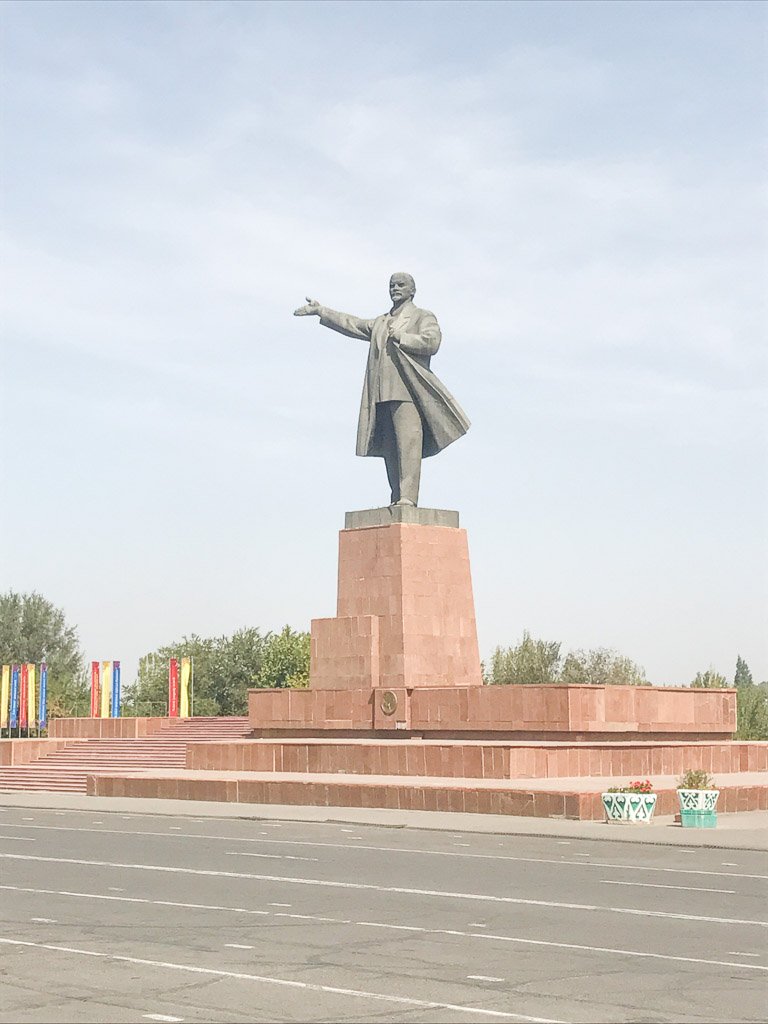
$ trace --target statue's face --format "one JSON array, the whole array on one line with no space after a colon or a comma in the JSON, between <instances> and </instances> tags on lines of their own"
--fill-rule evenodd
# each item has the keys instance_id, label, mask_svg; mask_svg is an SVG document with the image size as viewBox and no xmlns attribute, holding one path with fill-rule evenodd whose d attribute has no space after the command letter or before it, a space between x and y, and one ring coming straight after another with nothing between
<instances>
[{"instance_id":1,"label":"statue's face","mask_svg":"<svg viewBox=\"0 0 768 1024\"><path fill-rule=\"evenodd\" d=\"M412 282L408 275L402 274L395 274L390 278L389 289L390 297L394 306L414 296L415 290Z\"/></svg>"}]
</instances>

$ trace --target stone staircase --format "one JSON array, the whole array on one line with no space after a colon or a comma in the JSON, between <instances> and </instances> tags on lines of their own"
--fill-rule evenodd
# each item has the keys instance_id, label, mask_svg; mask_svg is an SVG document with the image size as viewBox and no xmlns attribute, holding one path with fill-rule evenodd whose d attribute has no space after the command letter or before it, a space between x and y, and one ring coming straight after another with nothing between
<instances>
[{"instance_id":1,"label":"stone staircase","mask_svg":"<svg viewBox=\"0 0 768 1024\"><path fill-rule=\"evenodd\" d=\"M250 733L247 716L221 718L168 719L162 722L157 732L147 736L128 738L73 739L56 745L57 749L22 765L0 766L0 791L47 791L85 793L87 775L118 772L123 773L151 769L185 769L187 744L241 740Z\"/></svg>"}]
</instances>

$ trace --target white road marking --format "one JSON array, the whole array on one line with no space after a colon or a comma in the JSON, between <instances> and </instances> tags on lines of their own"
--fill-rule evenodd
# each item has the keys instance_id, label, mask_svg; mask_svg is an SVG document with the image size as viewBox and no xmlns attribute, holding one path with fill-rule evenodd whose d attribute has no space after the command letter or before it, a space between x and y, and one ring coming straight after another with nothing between
<instances>
[{"instance_id":1,"label":"white road marking","mask_svg":"<svg viewBox=\"0 0 768 1024\"><path fill-rule=\"evenodd\" d=\"M224 948L231 948L245 950L253 950L255 947L251 945L240 944L234 943L226 943Z\"/></svg>"},{"instance_id":2,"label":"white road marking","mask_svg":"<svg viewBox=\"0 0 768 1024\"><path fill-rule=\"evenodd\" d=\"M587 952L598 952L631 957L652 958L665 961L680 962L768 971L768 967L740 963L630 950L564 943L488 933L468 932L459 930L437 929L380 922L356 921L317 916L279 913L237 907L175 902L135 897L108 896L101 894L0 885L0 890L32 893L86 899L102 900L190 909L196 909L250 915L308 919L345 925L458 937L555 948L574 949ZM758 954L730 953L726 955L737 955L758 956Z\"/></svg>"},{"instance_id":3,"label":"white road marking","mask_svg":"<svg viewBox=\"0 0 768 1024\"><path fill-rule=\"evenodd\" d=\"M569 841L559 841L558 840L557 845L571 845L571 842Z\"/></svg>"},{"instance_id":4,"label":"white road marking","mask_svg":"<svg viewBox=\"0 0 768 1024\"><path fill-rule=\"evenodd\" d=\"M125 890L124 888L120 887L108 887L108 891L115 892L124 892Z\"/></svg>"},{"instance_id":5,"label":"white road marking","mask_svg":"<svg viewBox=\"0 0 768 1024\"><path fill-rule=\"evenodd\" d=\"M555 908L691 921L730 925L751 925L768 928L768 922L751 919L736 919L629 908L528 899L506 896L414 888L285 876L277 876L249 873L219 871L172 866L99 861L73 858L60 858L4 853L0 853L0 859L76 865L211 877L255 880L316 887L401 894L411 896L422 896L528 906L543 906Z\"/></svg>"},{"instance_id":6,"label":"white road marking","mask_svg":"<svg viewBox=\"0 0 768 1024\"><path fill-rule=\"evenodd\" d=\"M467 976L467 980L473 980L491 982L503 982L505 979L499 977L476 975L471 975Z\"/></svg>"},{"instance_id":7,"label":"white road marking","mask_svg":"<svg viewBox=\"0 0 768 1024\"><path fill-rule=\"evenodd\" d=\"M457 842L453 844L454 846L463 847L468 847L471 845L468 843Z\"/></svg>"},{"instance_id":8,"label":"white road marking","mask_svg":"<svg viewBox=\"0 0 768 1024\"><path fill-rule=\"evenodd\" d=\"M543 1018L477 1007L429 1001L406 997L291 980L184 964L146 959L98 951L4 938L0 938L0 945L42 949L50 951L102 959L118 962L208 976L248 981L264 984L336 995L342 995L399 1005L426 1009L447 1010L493 1018L526 1022L530 1024L563 1024L548 1018Z\"/></svg>"},{"instance_id":9,"label":"white road marking","mask_svg":"<svg viewBox=\"0 0 768 1024\"><path fill-rule=\"evenodd\" d=\"M609 868L624 871L646 871L749 879L768 880L768 875L704 870L592 861L588 864L581 860L568 860L561 858L542 858L432 850L422 850L368 845L362 846L301 840L270 840L251 837L240 837L185 833L173 835L167 832L137 832L129 830L98 829L99 834L115 834L141 838L146 836L164 838L198 839L321 848L357 850L425 856L435 856L530 863ZM11 827L27 829L84 832L94 831L87 828L68 826L26 825L15 825ZM698 850L675 849L675 853L698 853ZM134 815L138 817L150 815Z\"/></svg>"},{"instance_id":10,"label":"white road marking","mask_svg":"<svg viewBox=\"0 0 768 1024\"><path fill-rule=\"evenodd\" d=\"M32 817L23 817L22 820L25 821L33 821L36 820Z\"/></svg>"},{"instance_id":11,"label":"white road marking","mask_svg":"<svg viewBox=\"0 0 768 1024\"><path fill-rule=\"evenodd\" d=\"M306 857L294 855L269 854L265 853L244 852L227 852L226 855L230 856L249 857L253 858L272 859L295 861L318 862L319 858L313 857Z\"/></svg>"},{"instance_id":12,"label":"white road marking","mask_svg":"<svg viewBox=\"0 0 768 1024\"><path fill-rule=\"evenodd\" d=\"M739 865L738 864L731 862L722 862L722 866L736 867Z\"/></svg>"},{"instance_id":13,"label":"white road marking","mask_svg":"<svg viewBox=\"0 0 768 1024\"><path fill-rule=\"evenodd\" d=\"M272 916L279 918L285 918L301 920L307 920L330 923L341 923L348 924L355 923L348 920L344 921L337 919L315 915L309 915L281 912L275 912Z\"/></svg>"},{"instance_id":14,"label":"white road marking","mask_svg":"<svg viewBox=\"0 0 768 1024\"><path fill-rule=\"evenodd\" d=\"M103 825L103 821L93 821L92 824L95 825Z\"/></svg>"},{"instance_id":15,"label":"white road marking","mask_svg":"<svg viewBox=\"0 0 768 1024\"><path fill-rule=\"evenodd\" d=\"M9 836L5 836L0 836L0 840L9 841L35 841L35 839L31 837Z\"/></svg>"},{"instance_id":16,"label":"white road marking","mask_svg":"<svg viewBox=\"0 0 768 1024\"><path fill-rule=\"evenodd\" d=\"M470 937L484 941L498 941L516 944L614 954L624 956L656 959L667 961L702 964L715 966L736 967L752 970L768 971L768 967L764 966L714 960L607 947L602 947L524 938L487 933L466 932L449 929L435 929L421 928L417 929L412 926L403 926L388 924L380 924L375 926L395 930L420 931L430 934L436 934L460 937ZM367 922L356 922L361 926Z\"/></svg>"},{"instance_id":17,"label":"white road marking","mask_svg":"<svg viewBox=\"0 0 768 1024\"><path fill-rule=\"evenodd\" d=\"M269 906L285 908L289 908L293 905L286 903L281 903L271 902L273 903L268 903Z\"/></svg>"},{"instance_id":18,"label":"white road marking","mask_svg":"<svg viewBox=\"0 0 768 1024\"><path fill-rule=\"evenodd\" d=\"M749 952L728 951L727 955L743 956L750 957L759 958L761 954Z\"/></svg>"},{"instance_id":19,"label":"white road marking","mask_svg":"<svg viewBox=\"0 0 768 1024\"><path fill-rule=\"evenodd\" d=\"M477 928L486 928L488 924L476 922L470 922L469 924L468 922L468 927Z\"/></svg>"},{"instance_id":20,"label":"white road marking","mask_svg":"<svg viewBox=\"0 0 768 1024\"><path fill-rule=\"evenodd\" d=\"M27 887L0 885L0 890L23 892L34 894L56 895L70 897L161 906L165 906L186 909L195 909L232 912L258 916L273 916L269 911L214 905L200 904L132 897L109 896L104 894L88 893L60 890L40 889Z\"/></svg>"},{"instance_id":21,"label":"white road marking","mask_svg":"<svg viewBox=\"0 0 768 1024\"><path fill-rule=\"evenodd\" d=\"M179 831L181 830L181 826L169 826L169 829L173 831Z\"/></svg>"},{"instance_id":22,"label":"white road marking","mask_svg":"<svg viewBox=\"0 0 768 1024\"><path fill-rule=\"evenodd\" d=\"M32 917L30 920L35 923L55 924L57 921L53 919L49 919L44 917Z\"/></svg>"},{"instance_id":23,"label":"white road marking","mask_svg":"<svg viewBox=\"0 0 768 1024\"><path fill-rule=\"evenodd\" d=\"M735 894L736 890L727 890L704 887L683 886L653 883L607 880L603 879L599 881L604 884L639 887L647 887L677 890L696 891L729 894Z\"/></svg>"},{"instance_id":24,"label":"white road marking","mask_svg":"<svg viewBox=\"0 0 768 1024\"><path fill-rule=\"evenodd\" d=\"M141 1016L145 1019L160 1022L168 1022L168 1024L174 1024L174 1022L183 1022L184 1018L169 1015L159 1014L145 1014Z\"/></svg>"},{"instance_id":25,"label":"white road marking","mask_svg":"<svg viewBox=\"0 0 768 1024\"><path fill-rule=\"evenodd\" d=\"M387 929L390 926L385 923L364 921L352 923L362 927L370 927ZM405 925L397 925L395 930L403 931L422 932L425 930L422 927Z\"/></svg>"}]
</instances>

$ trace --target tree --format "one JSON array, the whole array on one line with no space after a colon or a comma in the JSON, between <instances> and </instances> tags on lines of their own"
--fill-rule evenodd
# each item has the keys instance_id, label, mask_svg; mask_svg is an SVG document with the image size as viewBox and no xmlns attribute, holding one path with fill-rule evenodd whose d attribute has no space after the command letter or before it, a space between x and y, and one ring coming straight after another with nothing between
<instances>
[{"instance_id":1,"label":"tree","mask_svg":"<svg viewBox=\"0 0 768 1024\"><path fill-rule=\"evenodd\" d=\"M643 668L637 665L628 658L611 649L603 648L596 648L589 650L576 650L568 653L564 661L558 682L569 684L612 685L649 685Z\"/></svg>"},{"instance_id":2,"label":"tree","mask_svg":"<svg viewBox=\"0 0 768 1024\"><path fill-rule=\"evenodd\" d=\"M737 727L736 738L740 740L768 740L768 684L763 683L758 685L752 685L739 686L737 696Z\"/></svg>"},{"instance_id":3,"label":"tree","mask_svg":"<svg viewBox=\"0 0 768 1024\"><path fill-rule=\"evenodd\" d=\"M720 688L727 687L728 683L725 676L715 671L711 667L704 672L698 672L690 685L693 688Z\"/></svg>"},{"instance_id":4,"label":"tree","mask_svg":"<svg viewBox=\"0 0 768 1024\"><path fill-rule=\"evenodd\" d=\"M750 686L754 685L752 674L745 660L739 655L737 658L734 682L734 687Z\"/></svg>"},{"instance_id":5,"label":"tree","mask_svg":"<svg viewBox=\"0 0 768 1024\"><path fill-rule=\"evenodd\" d=\"M194 674L193 707L195 715L239 715L247 713L247 690L255 685L261 666L265 639L258 628L241 629L230 637L202 638L195 634L184 636L178 641L161 647L140 659L136 682L127 690L125 703L126 713L142 716L161 716L168 713L168 675L170 658L192 657Z\"/></svg>"},{"instance_id":6,"label":"tree","mask_svg":"<svg viewBox=\"0 0 768 1024\"><path fill-rule=\"evenodd\" d=\"M229 637L202 638L194 634L162 647L140 659L137 680L127 691L124 705L125 713L141 716L164 716L168 709L168 667L171 658L192 657L194 669L193 711L196 716L222 716L247 714L248 689L260 687L308 686L310 638L308 633L295 632L287 625L279 634L263 633L257 628L241 629Z\"/></svg>"},{"instance_id":7,"label":"tree","mask_svg":"<svg viewBox=\"0 0 768 1024\"><path fill-rule=\"evenodd\" d=\"M507 648L497 647L492 656L489 683L494 684L539 684L555 682L558 677L560 658L560 643L533 639L528 631L524 631L522 640L517 646Z\"/></svg>"},{"instance_id":8,"label":"tree","mask_svg":"<svg viewBox=\"0 0 768 1024\"><path fill-rule=\"evenodd\" d=\"M310 652L310 635L305 632L294 632L287 624L279 634L269 634L265 646L262 666L256 686L274 688L288 687L293 688L306 688L309 684Z\"/></svg>"},{"instance_id":9,"label":"tree","mask_svg":"<svg viewBox=\"0 0 768 1024\"><path fill-rule=\"evenodd\" d=\"M48 664L48 717L58 717L86 713L88 694L83 655L80 646L76 627L68 624L64 612L37 592L19 594L12 590L0 595L0 664L28 662L39 664L44 661Z\"/></svg>"}]
</instances>

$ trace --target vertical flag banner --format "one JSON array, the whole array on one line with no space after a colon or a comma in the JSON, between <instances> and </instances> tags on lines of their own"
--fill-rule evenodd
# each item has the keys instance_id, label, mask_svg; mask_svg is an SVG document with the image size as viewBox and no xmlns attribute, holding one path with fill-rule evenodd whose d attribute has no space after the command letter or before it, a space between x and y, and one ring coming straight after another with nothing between
<instances>
[{"instance_id":1,"label":"vertical flag banner","mask_svg":"<svg viewBox=\"0 0 768 1024\"><path fill-rule=\"evenodd\" d=\"M41 663L40 681L39 704L39 716L38 723L41 730L45 728L47 724L47 693L48 671L47 662Z\"/></svg>"},{"instance_id":2,"label":"vertical flag banner","mask_svg":"<svg viewBox=\"0 0 768 1024\"><path fill-rule=\"evenodd\" d=\"M4 729L8 727L9 713L10 689L10 665L2 665L2 674L0 678L0 729Z\"/></svg>"},{"instance_id":3,"label":"vertical flag banner","mask_svg":"<svg viewBox=\"0 0 768 1024\"><path fill-rule=\"evenodd\" d=\"M22 663L21 666L19 708L19 725L20 729L28 728L28 663Z\"/></svg>"},{"instance_id":4,"label":"vertical flag banner","mask_svg":"<svg viewBox=\"0 0 768 1024\"><path fill-rule=\"evenodd\" d=\"M31 729L36 727L36 663L29 663L27 667L28 671L28 724Z\"/></svg>"},{"instance_id":5,"label":"vertical flag banner","mask_svg":"<svg viewBox=\"0 0 768 1024\"><path fill-rule=\"evenodd\" d=\"M114 718L120 718L121 686L121 676L120 661L113 661L112 678L111 715Z\"/></svg>"},{"instance_id":6,"label":"vertical flag banner","mask_svg":"<svg viewBox=\"0 0 768 1024\"><path fill-rule=\"evenodd\" d=\"M110 718L110 708L112 681L112 662L103 660L102 665L100 715L101 718Z\"/></svg>"},{"instance_id":7,"label":"vertical flag banner","mask_svg":"<svg viewBox=\"0 0 768 1024\"><path fill-rule=\"evenodd\" d=\"M169 662L169 682L168 697L169 717L178 717L179 713L179 666L178 659L172 658Z\"/></svg>"},{"instance_id":8,"label":"vertical flag banner","mask_svg":"<svg viewBox=\"0 0 768 1024\"><path fill-rule=\"evenodd\" d=\"M19 705L19 665L13 664L11 672L10 709L10 729L18 727Z\"/></svg>"},{"instance_id":9,"label":"vertical flag banner","mask_svg":"<svg viewBox=\"0 0 768 1024\"><path fill-rule=\"evenodd\" d=\"M98 661L91 661L91 700L90 715L94 718L100 716L100 665Z\"/></svg>"},{"instance_id":10,"label":"vertical flag banner","mask_svg":"<svg viewBox=\"0 0 768 1024\"><path fill-rule=\"evenodd\" d=\"M189 717L190 706L189 697L189 690L191 666L191 660L188 656L181 659L181 678L179 708L179 717Z\"/></svg>"}]
</instances>

